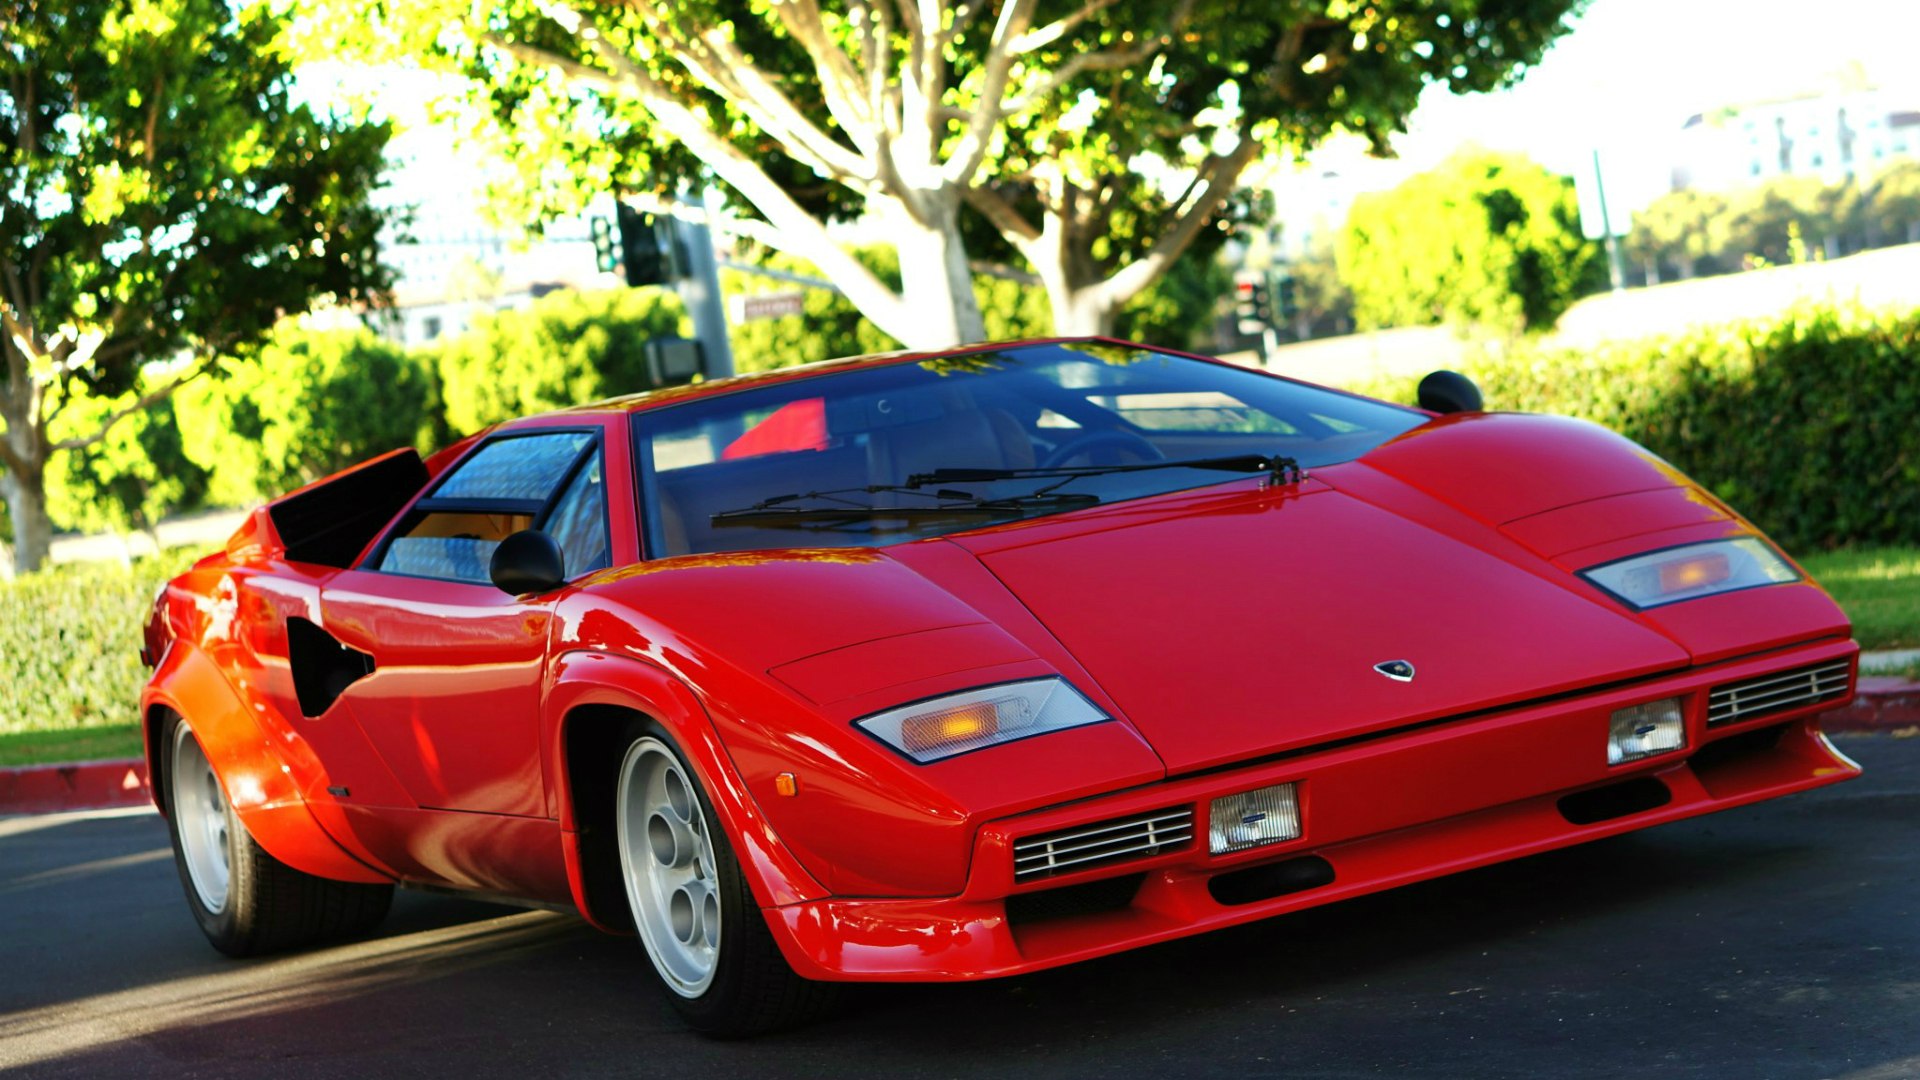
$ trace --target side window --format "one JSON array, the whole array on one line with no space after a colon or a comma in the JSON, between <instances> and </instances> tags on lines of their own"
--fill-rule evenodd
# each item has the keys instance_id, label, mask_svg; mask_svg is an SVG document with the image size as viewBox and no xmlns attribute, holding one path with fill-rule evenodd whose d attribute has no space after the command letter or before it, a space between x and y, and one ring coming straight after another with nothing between
<instances>
[{"instance_id":1,"label":"side window","mask_svg":"<svg viewBox=\"0 0 1920 1080\"><path fill-rule=\"evenodd\" d=\"M413 509L370 566L378 571L488 585L493 551L504 538L518 531L543 525L551 531L566 521L571 535L555 534L567 556L566 566L569 577L587 571L576 568L576 558L605 562L607 549L600 453L594 433L574 431L545 434L509 434L490 440L453 468Z\"/></svg>"},{"instance_id":2,"label":"side window","mask_svg":"<svg viewBox=\"0 0 1920 1080\"><path fill-rule=\"evenodd\" d=\"M591 458L577 473L545 522L544 528L558 543L564 555L564 569L569 579L607 567L610 563L610 550L606 519L606 500L601 457L597 449Z\"/></svg>"}]
</instances>

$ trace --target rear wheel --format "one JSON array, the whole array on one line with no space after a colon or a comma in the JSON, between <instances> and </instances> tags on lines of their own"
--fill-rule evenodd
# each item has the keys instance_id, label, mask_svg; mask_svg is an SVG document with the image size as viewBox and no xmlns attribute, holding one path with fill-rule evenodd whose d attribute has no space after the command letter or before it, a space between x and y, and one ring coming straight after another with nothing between
<instances>
[{"instance_id":1,"label":"rear wheel","mask_svg":"<svg viewBox=\"0 0 1920 1080\"><path fill-rule=\"evenodd\" d=\"M233 957L261 954L369 931L384 917L392 900L392 885L338 882L310 875L279 862L252 840L230 806L219 777L186 720L175 717L164 731L165 790L175 859L190 909L214 948Z\"/></svg>"},{"instance_id":2,"label":"rear wheel","mask_svg":"<svg viewBox=\"0 0 1920 1080\"><path fill-rule=\"evenodd\" d=\"M668 1001L691 1027L707 1035L740 1036L787 1026L823 1012L835 999L835 986L802 979L786 963L745 881L724 830L716 827L718 817L681 754L664 732L650 726L632 741L620 765L616 798L617 843L623 880L637 931Z\"/></svg>"}]
</instances>

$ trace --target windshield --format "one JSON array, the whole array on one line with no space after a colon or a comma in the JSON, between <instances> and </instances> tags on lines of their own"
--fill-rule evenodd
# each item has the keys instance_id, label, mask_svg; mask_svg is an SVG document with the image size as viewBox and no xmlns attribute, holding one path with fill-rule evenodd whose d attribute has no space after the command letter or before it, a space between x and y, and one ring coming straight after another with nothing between
<instances>
[{"instance_id":1,"label":"windshield","mask_svg":"<svg viewBox=\"0 0 1920 1080\"><path fill-rule=\"evenodd\" d=\"M1028 346L838 372L705 398L640 413L635 425L649 552L653 557L787 547L851 547L892 543L1233 480L1218 460L1237 455L1279 459L1306 468L1349 460L1426 420L1423 414L1234 368L1132 347L1094 342Z\"/></svg>"}]
</instances>

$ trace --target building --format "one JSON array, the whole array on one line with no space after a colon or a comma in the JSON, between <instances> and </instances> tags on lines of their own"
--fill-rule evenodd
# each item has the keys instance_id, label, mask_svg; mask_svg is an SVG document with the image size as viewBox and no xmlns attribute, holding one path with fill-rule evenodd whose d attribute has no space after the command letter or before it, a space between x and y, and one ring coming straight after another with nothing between
<instances>
[{"instance_id":1,"label":"building","mask_svg":"<svg viewBox=\"0 0 1920 1080\"><path fill-rule=\"evenodd\" d=\"M1858 87L1727 107L1687 118L1676 144L1672 181L1673 189L1726 190L1782 176L1808 176L1832 185L1856 177L1869 177L1897 157L1920 156L1920 104L1873 87Z\"/></svg>"}]
</instances>

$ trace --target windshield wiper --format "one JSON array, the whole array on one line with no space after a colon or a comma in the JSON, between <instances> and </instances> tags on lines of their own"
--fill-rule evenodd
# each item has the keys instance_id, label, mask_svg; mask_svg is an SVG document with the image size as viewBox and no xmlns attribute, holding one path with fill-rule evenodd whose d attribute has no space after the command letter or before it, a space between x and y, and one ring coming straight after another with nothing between
<instances>
[{"instance_id":1,"label":"windshield wiper","mask_svg":"<svg viewBox=\"0 0 1920 1080\"><path fill-rule=\"evenodd\" d=\"M1286 456L1248 454L1177 460L1163 460L1124 464L1045 468L940 468L929 472L909 475L903 487L916 489L935 484L977 482L1012 479L1073 479L1081 477L1175 468L1190 468L1253 473L1268 472L1274 485L1306 479L1306 472L1295 459ZM1056 485L1050 485L1034 494L1048 492Z\"/></svg>"},{"instance_id":2,"label":"windshield wiper","mask_svg":"<svg viewBox=\"0 0 1920 1080\"><path fill-rule=\"evenodd\" d=\"M1059 492L1055 489L1082 477L1172 468L1188 468L1270 474L1273 484L1297 481L1307 476L1295 459L1279 455L1232 455L1206 458L1060 468L944 468L909 476L903 484L886 484L775 495L743 508L714 512L708 519L714 525L774 524L801 527L810 522L830 524L869 519L969 516L987 518L1037 511L1055 513L1097 505L1101 498L1092 494ZM1033 491L1005 496L984 496L953 489L924 490L936 484L982 482L1012 479L1042 479L1054 481ZM884 493L911 495L936 500L925 504L881 506L846 497ZM821 499L834 505L798 506L788 504Z\"/></svg>"},{"instance_id":3,"label":"windshield wiper","mask_svg":"<svg viewBox=\"0 0 1920 1080\"><path fill-rule=\"evenodd\" d=\"M873 485L861 487L776 495L747 507L713 513L709 519L713 525L772 524L799 526L808 522L836 523L862 519L913 518L951 516L990 518L1035 511L1060 512L1099 504L1099 497L1091 494L1045 492L989 497L953 490L925 491L911 485ZM849 494L905 493L939 501L912 505L876 505L845 498ZM836 505L796 506L791 503L819 499Z\"/></svg>"}]
</instances>

